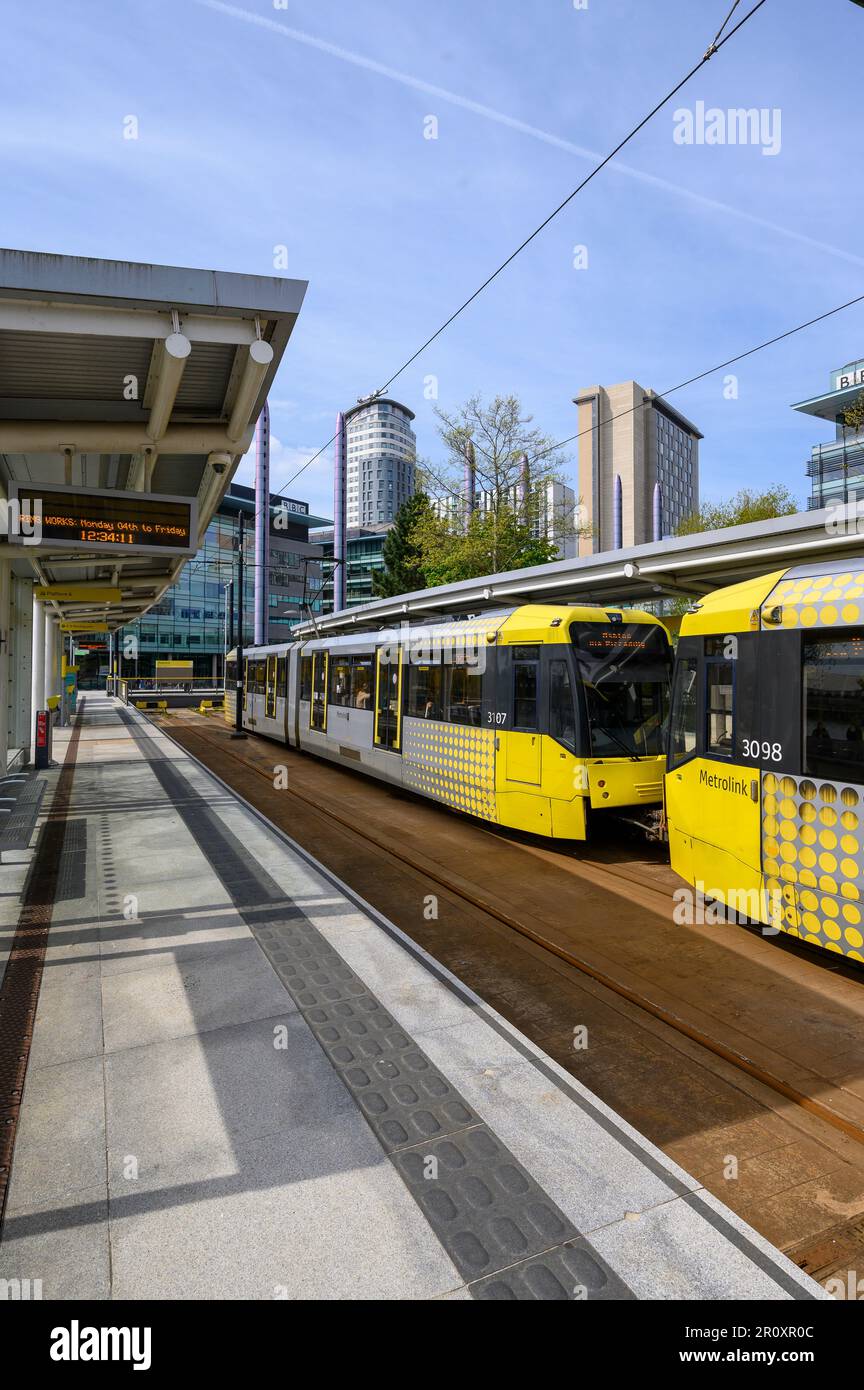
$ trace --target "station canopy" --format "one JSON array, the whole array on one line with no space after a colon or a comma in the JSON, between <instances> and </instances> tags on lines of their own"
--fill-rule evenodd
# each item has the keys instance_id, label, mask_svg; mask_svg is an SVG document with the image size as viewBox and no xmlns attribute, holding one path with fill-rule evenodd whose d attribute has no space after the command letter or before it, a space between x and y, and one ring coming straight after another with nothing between
<instances>
[{"instance_id":1,"label":"station canopy","mask_svg":"<svg viewBox=\"0 0 864 1390\"><path fill-rule=\"evenodd\" d=\"M298 625L293 635L304 638L398 625L402 620L424 622L532 603L559 604L638 605L672 596L700 596L719 588L795 565L823 560L848 559L850 566L864 570L864 521L853 501L846 506L807 512L580 557L558 561L372 601Z\"/></svg>"},{"instance_id":2,"label":"station canopy","mask_svg":"<svg viewBox=\"0 0 864 1390\"><path fill-rule=\"evenodd\" d=\"M115 629L143 614L176 579L187 557L194 553L247 448L302 304L306 281L0 249L0 545L9 545L14 572L34 575L39 595L51 603L62 621L82 631L90 621Z\"/></svg>"}]
</instances>

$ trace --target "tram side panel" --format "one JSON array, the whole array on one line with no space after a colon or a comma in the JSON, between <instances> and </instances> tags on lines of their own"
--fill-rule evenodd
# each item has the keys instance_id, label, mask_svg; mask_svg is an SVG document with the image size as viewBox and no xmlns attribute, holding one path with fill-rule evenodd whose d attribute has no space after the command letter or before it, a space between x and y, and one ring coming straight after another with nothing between
<instances>
[{"instance_id":1,"label":"tram side panel","mask_svg":"<svg viewBox=\"0 0 864 1390\"><path fill-rule=\"evenodd\" d=\"M855 577L827 564L770 577L764 593L749 608L759 616L760 630L737 635L737 657L730 659L727 634L683 635L678 647L665 789L672 868L709 898L716 898L736 913L858 961L864 961L864 851L861 846L864 823L864 643L857 605L836 602Z\"/></svg>"}]
</instances>

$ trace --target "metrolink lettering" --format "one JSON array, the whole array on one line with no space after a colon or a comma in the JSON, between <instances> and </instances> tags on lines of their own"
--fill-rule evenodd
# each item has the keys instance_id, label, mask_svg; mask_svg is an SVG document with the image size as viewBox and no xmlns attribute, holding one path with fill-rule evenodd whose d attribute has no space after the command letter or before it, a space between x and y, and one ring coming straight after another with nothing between
<instances>
[{"instance_id":1,"label":"metrolink lettering","mask_svg":"<svg viewBox=\"0 0 864 1390\"><path fill-rule=\"evenodd\" d=\"M51 1333L50 1358L57 1361L132 1361L134 1370L149 1370L151 1363L151 1328L105 1327L80 1326L78 1320L72 1320L69 1327L55 1327Z\"/></svg>"},{"instance_id":2,"label":"metrolink lettering","mask_svg":"<svg viewBox=\"0 0 864 1390\"><path fill-rule=\"evenodd\" d=\"M709 773L704 769L700 769L699 780L700 785L705 785L710 788L749 796L748 784L745 780L726 775Z\"/></svg>"}]
</instances>

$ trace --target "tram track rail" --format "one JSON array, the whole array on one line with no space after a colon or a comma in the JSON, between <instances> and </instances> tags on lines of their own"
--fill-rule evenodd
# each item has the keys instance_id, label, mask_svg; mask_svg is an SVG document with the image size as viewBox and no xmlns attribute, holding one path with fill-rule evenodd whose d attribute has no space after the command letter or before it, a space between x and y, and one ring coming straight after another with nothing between
<instances>
[{"instance_id":1,"label":"tram track rail","mask_svg":"<svg viewBox=\"0 0 864 1390\"><path fill-rule=\"evenodd\" d=\"M741 1049L703 1029L679 1012L624 981L595 962L554 940L540 922L522 911L518 916L505 910L493 896L478 890L477 886L423 856L405 852L387 838L359 825L332 805L295 787L284 787L279 790L332 821L373 848L464 901L474 911L486 915L631 1005L794 1105L864 1148L864 1123L858 1123L828 1103L794 1085ZM671 897L665 889L641 881L637 876L594 860L582 859L576 872L595 886L666 915L671 913ZM204 730L184 724L184 747L189 751L186 741L189 737L215 750L218 755L272 783L272 774ZM555 858L560 864L560 854L532 845L524 846L544 859ZM162 729L170 733L170 724L160 719Z\"/></svg>"}]
</instances>

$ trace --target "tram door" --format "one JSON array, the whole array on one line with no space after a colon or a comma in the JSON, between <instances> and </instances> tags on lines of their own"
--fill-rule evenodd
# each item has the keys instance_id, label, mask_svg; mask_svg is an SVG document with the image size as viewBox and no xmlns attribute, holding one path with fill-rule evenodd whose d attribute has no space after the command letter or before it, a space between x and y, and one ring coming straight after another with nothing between
<instances>
[{"instance_id":1,"label":"tram door","mask_svg":"<svg viewBox=\"0 0 864 1390\"><path fill-rule=\"evenodd\" d=\"M402 651L400 647L394 659L389 659L390 653L387 648L379 648L377 654L376 697L376 710L374 740L375 746L399 752L401 742Z\"/></svg>"},{"instance_id":2,"label":"tram door","mask_svg":"<svg viewBox=\"0 0 864 1390\"><path fill-rule=\"evenodd\" d=\"M274 654L266 658L266 680L265 715L269 718L275 718L276 714L277 686L277 658Z\"/></svg>"},{"instance_id":3,"label":"tram door","mask_svg":"<svg viewBox=\"0 0 864 1390\"><path fill-rule=\"evenodd\" d=\"M310 728L322 731L326 730L327 708L327 688L329 661L329 656L327 652L318 651L313 654L312 689L312 697L310 713Z\"/></svg>"},{"instance_id":4,"label":"tram door","mask_svg":"<svg viewBox=\"0 0 864 1390\"><path fill-rule=\"evenodd\" d=\"M541 785L542 760L542 745L538 718L539 706L540 647L513 647L513 723L506 739L506 780L534 786Z\"/></svg>"}]
</instances>

